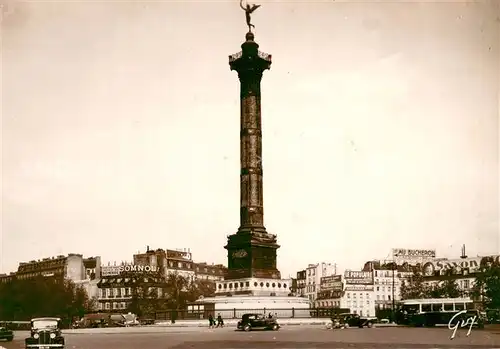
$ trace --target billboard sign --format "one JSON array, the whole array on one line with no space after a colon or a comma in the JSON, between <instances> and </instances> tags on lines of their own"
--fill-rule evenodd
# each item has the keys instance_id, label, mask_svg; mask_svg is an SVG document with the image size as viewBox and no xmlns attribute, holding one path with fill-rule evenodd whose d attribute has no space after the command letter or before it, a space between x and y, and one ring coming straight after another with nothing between
<instances>
[{"instance_id":1,"label":"billboard sign","mask_svg":"<svg viewBox=\"0 0 500 349\"><path fill-rule=\"evenodd\" d=\"M188 261L192 260L192 256L190 252L186 251L168 250L166 252L168 260L169 259L173 259L190 260Z\"/></svg>"},{"instance_id":2,"label":"billboard sign","mask_svg":"<svg viewBox=\"0 0 500 349\"><path fill-rule=\"evenodd\" d=\"M407 259L416 258L435 258L436 256L436 250L426 249L408 249L394 248L392 253L395 258L409 258Z\"/></svg>"},{"instance_id":3,"label":"billboard sign","mask_svg":"<svg viewBox=\"0 0 500 349\"><path fill-rule=\"evenodd\" d=\"M323 290L338 290L342 291L343 287L342 279L341 275L333 275L331 276L321 277L320 282L320 288Z\"/></svg>"},{"instance_id":4,"label":"billboard sign","mask_svg":"<svg viewBox=\"0 0 500 349\"><path fill-rule=\"evenodd\" d=\"M344 276L346 284L353 284L368 285L373 284L373 273L369 271L358 271L346 270Z\"/></svg>"},{"instance_id":5,"label":"billboard sign","mask_svg":"<svg viewBox=\"0 0 500 349\"><path fill-rule=\"evenodd\" d=\"M473 273L479 270L480 266L485 263L488 263L488 261L500 263L500 254L495 256L485 257L477 257L458 259L445 260L429 261L423 265L423 272L424 276L432 276L437 272L441 273L448 270L460 271L464 269L468 270L469 273Z\"/></svg>"},{"instance_id":6,"label":"billboard sign","mask_svg":"<svg viewBox=\"0 0 500 349\"><path fill-rule=\"evenodd\" d=\"M343 294L343 291L341 290L323 290L319 292L318 293L318 300L331 299L335 299L342 298Z\"/></svg>"},{"instance_id":7,"label":"billboard sign","mask_svg":"<svg viewBox=\"0 0 500 349\"><path fill-rule=\"evenodd\" d=\"M130 265L110 266L101 266L101 275L104 276L110 276L119 275L124 272L147 272L145 273L153 272L157 272L159 267L155 266L146 265L142 265L128 264Z\"/></svg>"}]
</instances>

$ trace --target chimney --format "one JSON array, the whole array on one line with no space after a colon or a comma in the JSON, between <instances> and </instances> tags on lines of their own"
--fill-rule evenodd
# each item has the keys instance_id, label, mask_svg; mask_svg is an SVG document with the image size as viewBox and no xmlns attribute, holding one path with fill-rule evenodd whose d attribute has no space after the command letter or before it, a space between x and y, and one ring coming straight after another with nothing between
<instances>
[{"instance_id":1,"label":"chimney","mask_svg":"<svg viewBox=\"0 0 500 349\"><path fill-rule=\"evenodd\" d=\"M147 245L147 249L146 252L149 252L149 245Z\"/></svg>"},{"instance_id":2,"label":"chimney","mask_svg":"<svg viewBox=\"0 0 500 349\"><path fill-rule=\"evenodd\" d=\"M467 258L467 255L465 253L465 244L463 244L462 249L461 258L463 259Z\"/></svg>"}]
</instances>

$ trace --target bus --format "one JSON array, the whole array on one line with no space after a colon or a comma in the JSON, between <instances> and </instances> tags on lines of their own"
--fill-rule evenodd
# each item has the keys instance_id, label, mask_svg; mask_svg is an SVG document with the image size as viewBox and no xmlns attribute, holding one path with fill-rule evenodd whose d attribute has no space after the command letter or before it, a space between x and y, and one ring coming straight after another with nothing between
<instances>
[{"instance_id":1,"label":"bus","mask_svg":"<svg viewBox=\"0 0 500 349\"><path fill-rule=\"evenodd\" d=\"M482 327L484 323L483 318L477 310L474 310L473 301L469 298L436 298L432 299L413 299L401 301L401 308L403 324L414 326L425 326L429 327L439 325L448 325L452 319L454 323L467 318L476 316L475 326ZM461 315L454 317L458 312L463 312Z\"/></svg>"}]
</instances>

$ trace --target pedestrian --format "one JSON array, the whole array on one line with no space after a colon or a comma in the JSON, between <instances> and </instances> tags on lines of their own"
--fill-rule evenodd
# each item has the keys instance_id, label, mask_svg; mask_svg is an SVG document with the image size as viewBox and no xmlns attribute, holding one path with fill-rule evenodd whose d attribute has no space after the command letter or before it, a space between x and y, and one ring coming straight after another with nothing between
<instances>
[{"instance_id":1,"label":"pedestrian","mask_svg":"<svg viewBox=\"0 0 500 349\"><path fill-rule=\"evenodd\" d=\"M224 327L224 322L222 317L220 313L219 312L217 319L217 323L216 327Z\"/></svg>"},{"instance_id":2,"label":"pedestrian","mask_svg":"<svg viewBox=\"0 0 500 349\"><path fill-rule=\"evenodd\" d=\"M208 318L209 322L209 327L210 329L213 328L213 327L215 323L214 319L212 314L210 313Z\"/></svg>"}]
</instances>

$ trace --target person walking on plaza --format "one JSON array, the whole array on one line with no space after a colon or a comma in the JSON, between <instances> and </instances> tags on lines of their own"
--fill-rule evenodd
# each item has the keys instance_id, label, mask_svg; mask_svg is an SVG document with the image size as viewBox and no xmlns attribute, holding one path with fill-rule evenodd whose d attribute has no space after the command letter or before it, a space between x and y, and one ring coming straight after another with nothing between
<instances>
[{"instance_id":1,"label":"person walking on plaza","mask_svg":"<svg viewBox=\"0 0 500 349\"><path fill-rule=\"evenodd\" d=\"M224 322L222 317L220 313L219 312L217 319L217 323L216 327L224 327Z\"/></svg>"},{"instance_id":2,"label":"person walking on plaza","mask_svg":"<svg viewBox=\"0 0 500 349\"><path fill-rule=\"evenodd\" d=\"M214 327L215 323L214 319L212 314L210 313L208 317L209 323L209 327L210 329Z\"/></svg>"}]
</instances>

